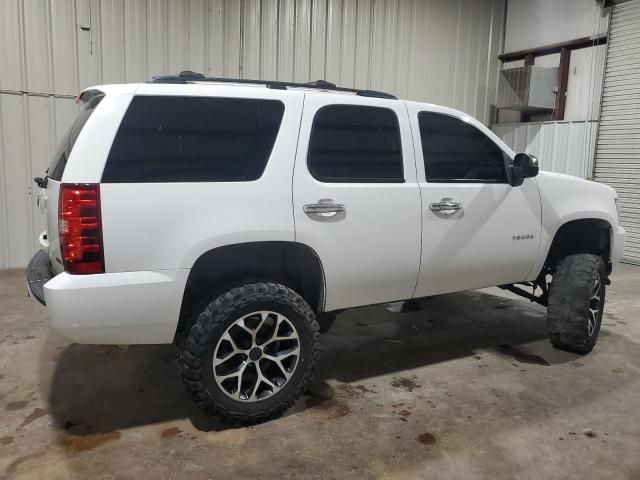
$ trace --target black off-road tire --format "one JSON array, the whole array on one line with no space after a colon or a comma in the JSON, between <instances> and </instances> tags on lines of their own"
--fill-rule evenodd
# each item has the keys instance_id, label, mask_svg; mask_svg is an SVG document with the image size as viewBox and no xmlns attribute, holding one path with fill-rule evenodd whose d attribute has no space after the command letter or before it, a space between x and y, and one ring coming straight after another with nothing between
<instances>
[{"instance_id":1,"label":"black off-road tire","mask_svg":"<svg viewBox=\"0 0 640 480\"><path fill-rule=\"evenodd\" d=\"M566 257L558 264L550 286L547 313L547 326L550 340L555 348L584 354L590 352L596 344L602 321L607 277L604 262L600 256L589 254L575 254ZM599 309L596 318L595 328L589 333L589 310L594 282L597 275L599 275L601 288Z\"/></svg>"},{"instance_id":2,"label":"black off-road tire","mask_svg":"<svg viewBox=\"0 0 640 480\"><path fill-rule=\"evenodd\" d=\"M253 424L262 422L280 415L294 404L312 378L320 354L319 335L319 326L313 311L300 295L280 284L268 282L246 284L233 288L218 296L203 309L181 344L176 344L177 352L178 371L188 391L197 405L210 416L216 415L230 423ZM285 316L295 328L299 337L300 354L294 371L289 379L280 390L265 398L249 402L233 399L221 389L214 377L213 360L216 345L221 337L236 320L255 311L273 311Z\"/></svg>"}]
</instances>

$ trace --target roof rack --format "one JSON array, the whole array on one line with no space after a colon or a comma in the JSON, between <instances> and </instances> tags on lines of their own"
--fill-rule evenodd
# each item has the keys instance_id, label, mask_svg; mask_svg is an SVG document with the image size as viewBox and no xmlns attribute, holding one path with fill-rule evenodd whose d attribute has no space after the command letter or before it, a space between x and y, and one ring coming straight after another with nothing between
<instances>
[{"instance_id":1,"label":"roof rack","mask_svg":"<svg viewBox=\"0 0 640 480\"><path fill-rule=\"evenodd\" d=\"M153 77L148 83L183 84L197 82L209 82L232 83L265 85L267 88L285 90L291 87L324 90L353 93L359 96L390 99L397 99L396 96L383 92L372 90L364 90L339 87L332 83L324 80L319 80L306 83L299 83L279 81L247 79L220 78L214 77L206 77L200 73L189 71L183 71L176 75L166 75Z\"/></svg>"}]
</instances>

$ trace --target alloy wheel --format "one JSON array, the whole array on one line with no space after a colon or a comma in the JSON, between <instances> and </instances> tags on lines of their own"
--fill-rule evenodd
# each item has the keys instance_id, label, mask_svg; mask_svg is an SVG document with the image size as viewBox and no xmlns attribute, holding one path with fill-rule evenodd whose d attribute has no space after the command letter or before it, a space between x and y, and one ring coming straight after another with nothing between
<instances>
[{"instance_id":1,"label":"alloy wheel","mask_svg":"<svg viewBox=\"0 0 640 480\"><path fill-rule=\"evenodd\" d=\"M233 322L222 335L215 348L212 367L216 383L224 393L235 400L247 402L259 401L280 391L287 383L295 371L300 355L300 340L297 330L291 321L283 315L272 311L257 311L244 316Z\"/></svg>"},{"instance_id":2,"label":"alloy wheel","mask_svg":"<svg viewBox=\"0 0 640 480\"><path fill-rule=\"evenodd\" d=\"M600 312L602 308L602 283L600 273L597 272L594 278L594 281L591 288L591 296L589 301L588 314L589 315L588 322L588 335L591 336L595 333Z\"/></svg>"}]
</instances>

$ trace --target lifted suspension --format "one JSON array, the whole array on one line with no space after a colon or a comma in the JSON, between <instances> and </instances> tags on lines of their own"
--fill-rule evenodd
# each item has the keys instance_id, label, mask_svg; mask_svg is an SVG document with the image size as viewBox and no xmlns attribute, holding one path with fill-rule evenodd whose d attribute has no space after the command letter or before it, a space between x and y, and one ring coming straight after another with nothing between
<instances>
[{"instance_id":1,"label":"lifted suspension","mask_svg":"<svg viewBox=\"0 0 640 480\"><path fill-rule=\"evenodd\" d=\"M499 285L499 288L506 290L546 307L548 303L549 286L550 284L546 276L553 274L548 268L544 268L534 282L520 282L515 284ZM533 290L529 292L517 285L521 285L525 287L529 287ZM537 294L538 289L541 291Z\"/></svg>"}]
</instances>

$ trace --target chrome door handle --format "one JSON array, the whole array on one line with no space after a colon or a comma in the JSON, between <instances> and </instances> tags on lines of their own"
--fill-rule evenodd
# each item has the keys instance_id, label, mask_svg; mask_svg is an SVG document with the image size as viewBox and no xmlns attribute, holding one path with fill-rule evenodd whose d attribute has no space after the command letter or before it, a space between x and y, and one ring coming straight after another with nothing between
<instances>
[{"instance_id":1,"label":"chrome door handle","mask_svg":"<svg viewBox=\"0 0 640 480\"><path fill-rule=\"evenodd\" d=\"M447 215L451 215L457 211L463 209L461 203L453 202L451 198L444 198L439 202L435 203L431 203L429 207L431 211L442 214Z\"/></svg>"},{"instance_id":2,"label":"chrome door handle","mask_svg":"<svg viewBox=\"0 0 640 480\"><path fill-rule=\"evenodd\" d=\"M334 214L346 211L345 210L345 206L343 204L333 203L333 200L327 199L321 199L318 203L312 204L308 204L303 206L303 211L307 214Z\"/></svg>"}]
</instances>

